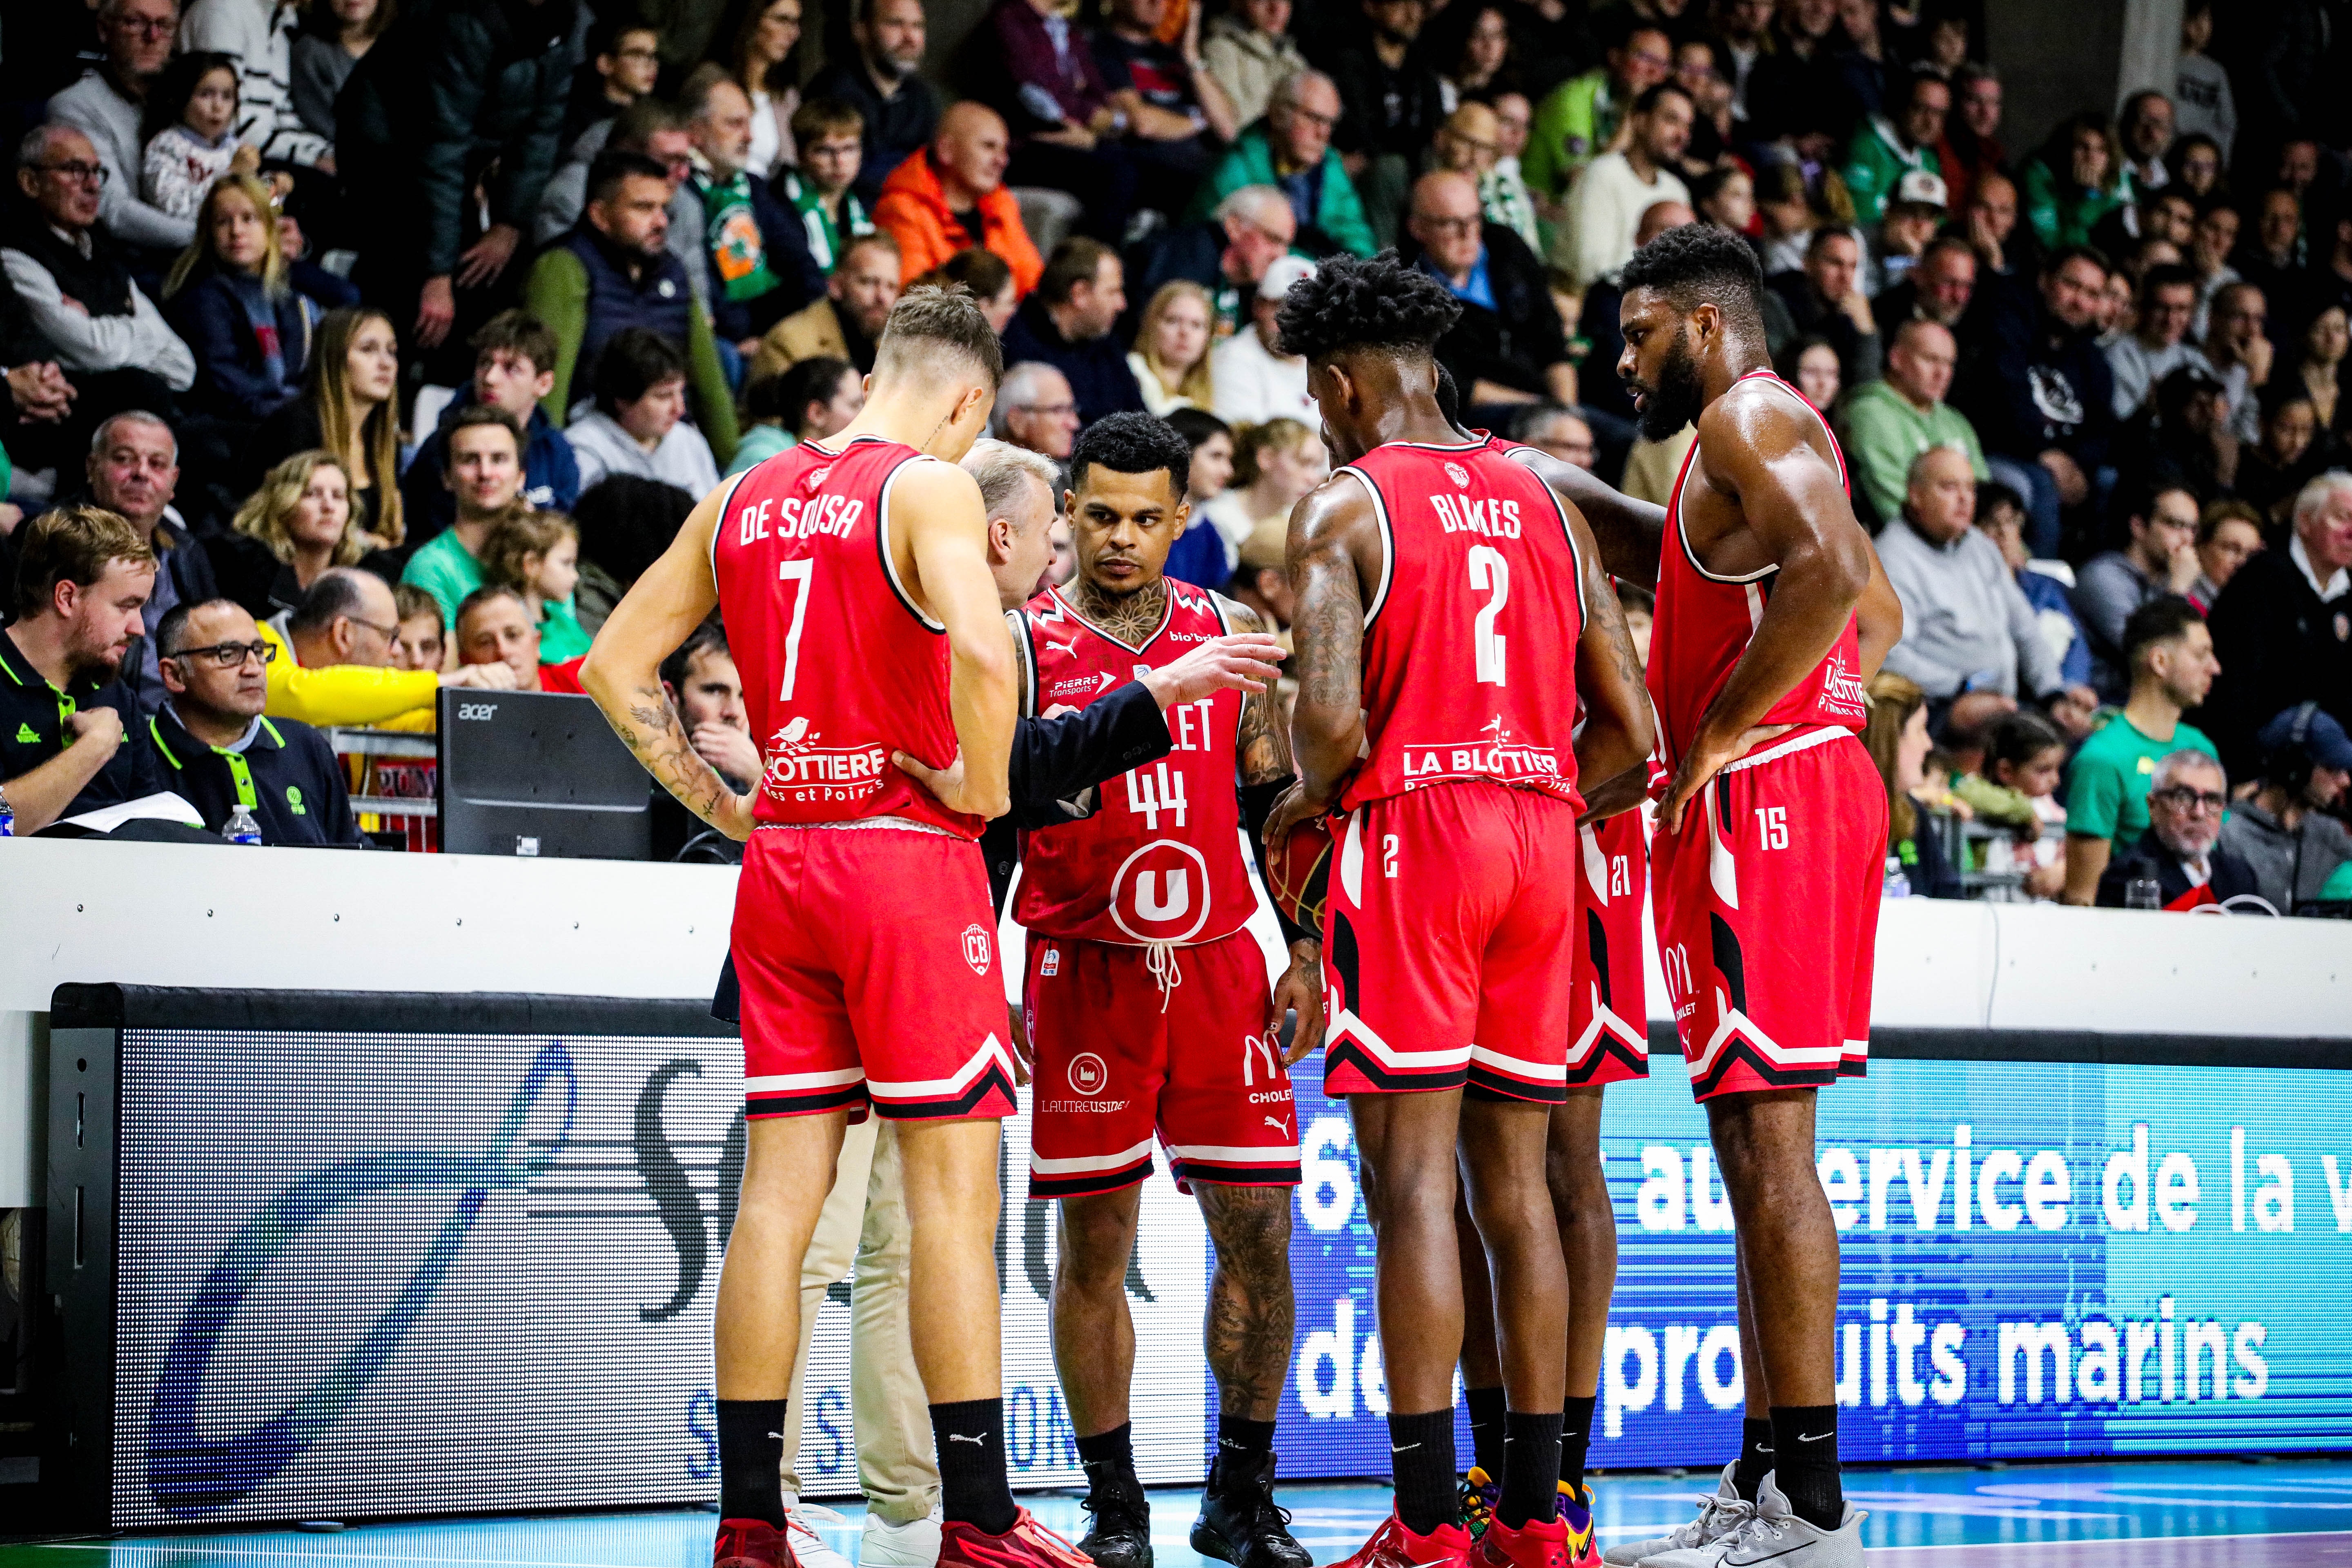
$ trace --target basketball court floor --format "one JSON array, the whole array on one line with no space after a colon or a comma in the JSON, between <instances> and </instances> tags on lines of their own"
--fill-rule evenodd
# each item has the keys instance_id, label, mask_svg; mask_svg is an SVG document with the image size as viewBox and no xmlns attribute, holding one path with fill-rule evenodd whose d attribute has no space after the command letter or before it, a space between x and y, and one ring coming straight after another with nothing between
<instances>
[{"instance_id":1,"label":"basketball court floor","mask_svg":"<svg viewBox=\"0 0 2352 1568\"><path fill-rule=\"evenodd\" d=\"M1889 1568L2352 1568L2352 1460L2215 1461L1863 1471L1848 1475L1848 1496L1869 1510L1864 1541ZM277 1530L0 1545L0 1568L707 1568L713 1521L707 1511L648 1512L364 1525L338 1530ZM1388 1510L1387 1489L1355 1484L1286 1488L1296 1534L1321 1564L1335 1562L1359 1545ZM1597 1481L1603 1544L1655 1533L1686 1519L1714 1477L1633 1476ZM1198 1493L1168 1488L1152 1491L1156 1568L1202 1568L1185 1541ZM1074 1537L1084 1526L1075 1496L1024 1498L1046 1523ZM860 1536L856 1508L845 1506L825 1532L832 1544L854 1558Z\"/></svg>"}]
</instances>

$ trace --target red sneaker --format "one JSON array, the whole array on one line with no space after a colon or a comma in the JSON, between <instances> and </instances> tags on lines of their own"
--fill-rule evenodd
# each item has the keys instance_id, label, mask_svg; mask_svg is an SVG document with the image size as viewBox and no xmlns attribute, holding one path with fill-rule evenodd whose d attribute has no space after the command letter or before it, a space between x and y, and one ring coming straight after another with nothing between
<instances>
[{"instance_id":1,"label":"red sneaker","mask_svg":"<svg viewBox=\"0 0 2352 1568\"><path fill-rule=\"evenodd\" d=\"M1474 1543L1468 1532L1458 1524L1445 1523L1425 1536L1410 1531L1393 1511L1360 1549L1331 1568L1470 1568Z\"/></svg>"},{"instance_id":2,"label":"red sneaker","mask_svg":"<svg viewBox=\"0 0 2352 1568\"><path fill-rule=\"evenodd\" d=\"M761 1520L726 1519L719 1523L714 1544L713 1568L795 1568L795 1560L783 1532Z\"/></svg>"},{"instance_id":3,"label":"red sneaker","mask_svg":"<svg viewBox=\"0 0 2352 1568\"><path fill-rule=\"evenodd\" d=\"M1038 1522L1026 1509L1019 1509L1013 1528L1002 1534L991 1534L968 1522L948 1521L943 1525L938 1568L1094 1568L1091 1560L1078 1552L1075 1546Z\"/></svg>"},{"instance_id":4,"label":"red sneaker","mask_svg":"<svg viewBox=\"0 0 2352 1568\"><path fill-rule=\"evenodd\" d=\"M1503 1523L1498 1516L1481 1538L1477 1558L1478 1568L1569 1568L1572 1561L1568 1526L1557 1517L1530 1520L1517 1530Z\"/></svg>"}]
</instances>

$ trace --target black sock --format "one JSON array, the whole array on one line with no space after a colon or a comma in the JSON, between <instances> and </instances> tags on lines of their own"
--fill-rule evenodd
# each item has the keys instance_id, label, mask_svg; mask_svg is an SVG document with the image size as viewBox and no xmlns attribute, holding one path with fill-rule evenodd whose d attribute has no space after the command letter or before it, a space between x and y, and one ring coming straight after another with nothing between
<instances>
[{"instance_id":1,"label":"black sock","mask_svg":"<svg viewBox=\"0 0 2352 1568\"><path fill-rule=\"evenodd\" d=\"M779 1399L751 1401L717 1400L717 1422L721 1479L720 1518L763 1521L780 1529L786 1523L781 1480L787 1401Z\"/></svg>"},{"instance_id":2,"label":"black sock","mask_svg":"<svg viewBox=\"0 0 2352 1568\"><path fill-rule=\"evenodd\" d=\"M1734 1487L1739 1497L1752 1503L1756 1500L1762 1478L1774 1468L1773 1423L1768 1418L1743 1417L1741 1445L1734 1473Z\"/></svg>"},{"instance_id":3,"label":"black sock","mask_svg":"<svg viewBox=\"0 0 2352 1568\"><path fill-rule=\"evenodd\" d=\"M1406 1415L1391 1414L1386 1418L1391 1439L1397 1515L1407 1530L1424 1536L1442 1525L1455 1522L1457 1507L1457 1479L1454 1468L1453 1413L1450 1407L1432 1412Z\"/></svg>"},{"instance_id":4,"label":"black sock","mask_svg":"<svg viewBox=\"0 0 2352 1568\"><path fill-rule=\"evenodd\" d=\"M1502 1386L1488 1388L1469 1387L1465 1390L1469 1426L1474 1447L1474 1462L1492 1481L1500 1482L1505 1462L1507 1397Z\"/></svg>"},{"instance_id":5,"label":"black sock","mask_svg":"<svg viewBox=\"0 0 2352 1568\"><path fill-rule=\"evenodd\" d=\"M1569 1486L1581 1507L1583 1479L1598 1395L1566 1398L1564 1410L1559 1479Z\"/></svg>"},{"instance_id":6,"label":"black sock","mask_svg":"<svg viewBox=\"0 0 2352 1568\"><path fill-rule=\"evenodd\" d=\"M1262 1469L1265 1459L1272 1453L1276 1424L1273 1421L1258 1421L1223 1412L1219 1417L1216 1479L1222 1481L1254 1482Z\"/></svg>"},{"instance_id":7,"label":"black sock","mask_svg":"<svg viewBox=\"0 0 2352 1568\"><path fill-rule=\"evenodd\" d=\"M1018 1516L1007 1481L1003 1435L1003 1400L993 1398L929 1405L942 1487L942 1511L947 1521L969 1523L990 1534L1003 1534L1013 1527Z\"/></svg>"},{"instance_id":8,"label":"black sock","mask_svg":"<svg viewBox=\"0 0 2352 1568\"><path fill-rule=\"evenodd\" d=\"M1508 1529L1521 1529L1532 1519L1553 1519L1562 1424L1560 1414L1512 1412L1507 1415L1507 1452L1501 1492L1496 1506L1496 1519Z\"/></svg>"},{"instance_id":9,"label":"black sock","mask_svg":"<svg viewBox=\"0 0 2352 1568\"><path fill-rule=\"evenodd\" d=\"M1092 1436L1079 1436L1076 1441L1080 1464L1087 1478L1090 1492L1097 1492L1107 1485L1117 1486L1121 1482L1136 1482L1131 1443L1132 1426L1129 1422Z\"/></svg>"},{"instance_id":10,"label":"black sock","mask_svg":"<svg viewBox=\"0 0 2352 1568\"><path fill-rule=\"evenodd\" d=\"M1776 1483L1797 1516L1823 1530L1836 1530L1843 1518L1844 1507L1839 1473L1836 1406L1775 1407L1770 1411Z\"/></svg>"}]
</instances>

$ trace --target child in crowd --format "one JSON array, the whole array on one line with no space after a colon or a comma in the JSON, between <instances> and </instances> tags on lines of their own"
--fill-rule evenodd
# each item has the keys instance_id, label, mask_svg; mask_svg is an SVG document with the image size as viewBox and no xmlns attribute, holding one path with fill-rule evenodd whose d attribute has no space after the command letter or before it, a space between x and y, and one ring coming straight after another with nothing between
<instances>
[{"instance_id":1,"label":"child in crowd","mask_svg":"<svg viewBox=\"0 0 2352 1568\"><path fill-rule=\"evenodd\" d=\"M444 670L446 653L446 626L437 602L423 589L404 582L394 587L398 633L393 644L392 666L404 669Z\"/></svg>"},{"instance_id":2,"label":"child in crowd","mask_svg":"<svg viewBox=\"0 0 2352 1568\"><path fill-rule=\"evenodd\" d=\"M482 564L485 584L509 585L519 593L541 633L540 660L543 664L562 664L585 655L592 640L578 621L572 598L578 582L579 531L571 518L555 511L522 511L498 524L485 541Z\"/></svg>"},{"instance_id":3,"label":"child in crowd","mask_svg":"<svg viewBox=\"0 0 2352 1568\"><path fill-rule=\"evenodd\" d=\"M1953 793L1969 805L1980 821L2016 829L2015 843L1995 839L1987 845L1985 869L2021 868L2027 873L2021 889L2033 900L2055 900L2064 882L2063 828L2067 815L2055 795L2070 751L2064 736L2047 718L2026 709L2003 715L1988 729L1980 771L1959 781Z\"/></svg>"},{"instance_id":4,"label":"child in crowd","mask_svg":"<svg viewBox=\"0 0 2352 1568\"><path fill-rule=\"evenodd\" d=\"M142 130L144 142L140 190L143 201L175 217L193 217L215 181L230 174L257 174L260 165L258 150L237 142L232 134L239 107L238 74L235 62L224 53L193 52L172 60L148 91Z\"/></svg>"}]
</instances>

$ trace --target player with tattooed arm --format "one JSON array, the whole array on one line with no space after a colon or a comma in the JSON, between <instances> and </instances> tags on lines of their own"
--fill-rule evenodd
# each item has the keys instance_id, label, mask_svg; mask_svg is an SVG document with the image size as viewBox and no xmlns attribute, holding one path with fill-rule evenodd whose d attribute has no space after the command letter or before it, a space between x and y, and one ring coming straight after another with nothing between
<instances>
[{"instance_id":1,"label":"player with tattooed arm","mask_svg":"<svg viewBox=\"0 0 2352 1568\"><path fill-rule=\"evenodd\" d=\"M582 670L583 684L650 773L700 817L748 844L730 945L741 989L749 1152L714 1314L721 1515L713 1556L720 1568L782 1568L792 1563L779 1478L804 1258L850 1119L874 1110L896 1121L910 1237L911 1346L929 1401L942 1482L941 1568L1081 1568L1086 1561L1013 1503L1004 1468L995 1237L999 1121L1015 1104L989 889L976 840L984 819L1005 812L1018 667L989 568L986 514L976 481L954 465L982 430L1003 371L998 340L964 290L913 289L900 298L882 331L865 408L841 433L782 452L707 497L607 620ZM753 794L738 797L694 752L659 683L657 666L717 606L729 628L763 768ZM927 785L890 763L893 749L942 771Z\"/></svg>"},{"instance_id":2,"label":"player with tattooed arm","mask_svg":"<svg viewBox=\"0 0 2352 1568\"><path fill-rule=\"evenodd\" d=\"M1255 835L1293 770L1274 693L1223 690L1167 710L1173 751L1063 803L1061 821L1025 833L1014 918L1030 932L1024 1003L1035 1078L1030 1196L1059 1202L1058 1255L1051 1304L1055 1353L1088 1483L1093 1527L1078 1545L1102 1568L1150 1568L1150 1512L1133 1460L1129 1398L1137 1347L1124 1289L1156 1133L1178 1186L1198 1199L1217 1258L1208 1302L1207 1356L1220 1392L1219 1444L1191 1542L1201 1553L1247 1568L1307 1568L1272 1497L1275 1424L1291 1349L1290 1191L1300 1178L1297 1118L1278 1032L1286 1010L1298 1013L1301 1054L1320 1031L1318 933L1291 928L1289 970L1270 991L1264 952L1245 925L1256 906L1239 831ZM1188 522L1189 445L1162 420L1129 412L1091 425L1073 449L1066 509L1078 571L1013 615L1028 711L1049 713L1095 704L1224 634L1264 630L1253 610L1162 574L1163 561Z\"/></svg>"},{"instance_id":3,"label":"player with tattooed arm","mask_svg":"<svg viewBox=\"0 0 2352 1568\"><path fill-rule=\"evenodd\" d=\"M1287 550L1300 689L1291 728L1299 781L1276 809L1265 837L1277 858L1294 825L1339 810L1324 930L1327 1093L1347 1097L1376 1247L1375 1288L1396 1486L1395 1511L1345 1568L1424 1567L1469 1560L1455 1489L1450 1386L1465 1324L1454 1224L1457 1134L1470 1214L1489 1262L1510 1438L1493 1521L1475 1549L1490 1568L1553 1568L1592 1553L1589 1521L1573 1540L1556 1509L1569 1290L1545 1173L1549 1123L1568 1086L1574 878L1581 792L1634 788L1654 741L1650 710L1622 617L1585 521L1493 438L1459 432L1440 410L1433 349L1462 309L1443 283L1385 255L1365 262L1339 257L1292 288L1278 316L1283 353L1302 355L1339 469L1293 512Z\"/></svg>"}]
</instances>

